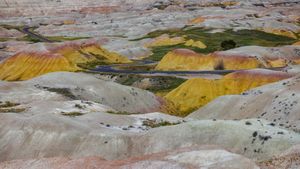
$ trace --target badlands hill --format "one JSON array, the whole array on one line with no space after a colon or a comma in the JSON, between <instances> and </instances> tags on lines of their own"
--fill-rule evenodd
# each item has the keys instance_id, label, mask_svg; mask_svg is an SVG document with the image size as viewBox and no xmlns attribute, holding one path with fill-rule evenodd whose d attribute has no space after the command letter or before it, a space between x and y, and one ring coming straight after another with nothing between
<instances>
[{"instance_id":1,"label":"badlands hill","mask_svg":"<svg viewBox=\"0 0 300 169\"><path fill-rule=\"evenodd\" d=\"M254 160L267 160L296 144L300 144L300 139L299 134L293 132L269 125L268 121L253 119L238 121L208 120L192 121L185 123L164 127L158 122L158 127L147 130L140 129L145 127L145 122L152 117L142 116L137 118L131 115L118 116L99 111L79 116L66 116L58 114L48 113L43 113L34 115L30 112L24 114L8 113L0 113L1 125L1 148L0 153L1 161L29 158L36 158L62 156L75 157L98 156L108 160L121 159L143 155L173 150L183 147L205 145L209 144L221 146L234 152L245 156ZM160 120L159 116L155 119Z\"/></svg>"},{"instance_id":2,"label":"badlands hill","mask_svg":"<svg viewBox=\"0 0 300 169\"><path fill-rule=\"evenodd\" d=\"M270 160L269 160L262 162L259 163L260 168L262 169L279 168L277 169L295 168L299 168L299 153L300 153L299 149L299 145L296 145L292 147L285 151L281 154L277 156L276 156Z\"/></svg>"},{"instance_id":3,"label":"badlands hill","mask_svg":"<svg viewBox=\"0 0 300 169\"><path fill-rule=\"evenodd\" d=\"M300 167L299 148L300 143L299 124L299 70L300 60L298 43L300 35L299 15L300 1L294 0L107 0L1 0L0 8L0 169L47 168L51 169L78 168L111 168L192 169L205 168L216 169L293 169ZM234 72L226 75L167 72L152 73L156 65L156 70L226 70L230 69ZM83 73L98 65L103 66L92 74Z\"/></svg>"},{"instance_id":4,"label":"badlands hill","mask_svg":"<svg viewBox=\"0 0 300 169\"><path fill-rule=\"evenodd\" d=\"M0 7L6 8L5 10L1 11L0 16L9 16L13 15L22 16L47 15L58 15L62 13L66 13L72 10L77 10L81 12L109 13L111 12L127 10L132 8L135 9L143 10L156 7L161 8L165 8L169 6L191 5L198 6L208 6L229 5L227 6L235 5L240 3L240 1L234 0L227 0L223 1L213 0L203 0L199 1L191 0L180 0L170 1L168 0L164 1L150 0L146 1L142 0L126 0L125 4L117 0L101 0L101 2L93 0L82 1L78 0L53 1L41 0L43 1L33 0L25 0L19 1L15 0L5 1L0 2ZM268 5L269 4L281 2L285 2L285 0L278 0L274 1L268 0L269 1L255 0L251 0L250 3L244 3L250 5L253 3L264 4Z\"/></svg>"},{"instance_id":5,"label":"badlands hill","mask_svg":"<svg viewBox=\"0 0 300 169\"><path fill-rule=\"evenodd\" d=\"M155 69L160 70L213 70L217 67L217 63L216 63L214 58L210 56L206 55L199 54L191 50L187 49L177 49L167 53L158 64Z\"/></svg>"},{"instance_id":6,"label":"badlands hill","mask_svg":"<svg viewBox=\"0 0 300 169\"><path fill-rule=\"evenodd\" d=\"M292 130L299 131L300 128L299 123L299 113L300 109L299 102L299 76L293 78L274 83L260 87L254 89L246 92L241 95L235 95L223 96L216 99L188 116L188 117L192 118L203 119L237 119L254 118L254 117L268 120L272 122L272 125L284 127Z\"/></svg>"},{"instance_id":7,"label":"badlands hill","mask_svg":"<svg viewBox=\"0 0 300 169\"><path fill-rule=\"evenodd\" d=\"M57 44L51 44L39 43L31 45L24 49L18 52L14 55L1 62L0 65L1 72L0 73L0 79L10 81L22 80L26 80L46 73L60 71L68 71L72 72L82 70L85 68L89 68L93 65L101 64L118 63L126 63L130 62L127 58L113 52L110 52L103 48L97 43L92 41L78 41L76 42L69 42Z\"/></svg>"},{"instance_id":8,"label":"badlands hill","mask_svg":"<svg viewBox=\"0 0 300 169\"><path fill-rule=\"evenodd\" d=\"M252 88L274 82L291 77L292 75L287 73L275 71L260 69L255 69L257 70L238 71L227 75L220 79L212 79L194 78L188 80L178 87L170 92L165 97L168 101L172 102L178 110L177 115L186 115L196 109L208 103L218 97L223 95L234 94L239 94L243 92Z\"/></svg>"},{"instance_id":9,"label":"badlands hill","mask_svg":"<svg viewBox=\"0 0 300 169\"><path fill-rule=\"evenodd\" d=\"M191 50L185 49L177 49L170 52L165 55L156 67L157 70L215 70L219 69L234 70L246 69L263 68L270 68L283 67L292 64L300 64L300 52L299 54L300 47L296 46L272 47L249 46L237 48L225 51L216 52L206 55L199 54Z\"/></svg>"},{"instance_id":10,"label":"badlands hill","mask_svg":"<svg viewBox=\"0 0 300 169\"><path fill-rule=\"evenodd\" d=\"M0 82L0 99L4 104L7 100L9 102L23 104L30 104L24 108L33 106L32 108L37 106L43 109L49 108L53 112L57 108L50 105L45 104L51 101L57 102L64 101L70 101L79 100L96 102L113 108L116 112L141 113L158 111L161 105L162 100L153 94L149 92L139 89L121 85L111 82L98 79L92 75L85 74L85 73L58 72L56 73L52 73L41 76L28 81L20 82ZM37 107L35 112L40 110ZM73 111L78 112L78 108Z\"/></svg>"},{"instance_id":11,"label":"badlands hill","mask_svg":"<svg viewBox=\"0 0 300 169\"><path fill-rule=\"evenodd\" d=\"M3 161L27 158L35 158L65 156L75 158L91 156L99 156L107 160L122 159L179 149L184 147L205 145L209 144L217 145L254 160L269 160L275 155L280 155L283 151L292 146L300 143L300 137L298 133L270 125L270 121L255 119L237 120L185 120L181 118L159 113L137 114L131 114L138 112L152 112L157 110L162 104L161 100L152 94L142 90L124 86L95 78L94 76L81 73L58 72L48 74L23 82L0 82L0 118L1 122L0 133L0 160ZM202 152L197 152L195 156L199 156ZM2 165L7 166L7 162Z\"/></svg>"}]
</instances>

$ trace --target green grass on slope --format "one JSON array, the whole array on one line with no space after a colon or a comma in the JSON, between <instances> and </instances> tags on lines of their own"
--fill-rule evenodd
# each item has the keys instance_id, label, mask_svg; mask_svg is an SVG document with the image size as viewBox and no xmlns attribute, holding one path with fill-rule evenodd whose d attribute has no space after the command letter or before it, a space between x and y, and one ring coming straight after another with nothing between
<instances>
[{"instance_id":1,"label":"green grass on slope","mask_svg":"<svg viewBox=\"0 0 300 169\"><path fill-rule=\"evenodd\" d=\"M184 82L187 80L185 79L175 77L167 76L154 76L148 77L140 75L136 75L130 74L132 75L119 75L123 77L119 78L117 78L116 82L121 84L124 85L130 86L134 84L135 82L139 82L144 79L149 77L150 81L153 81L153 84L146 88L144 89L155 93L159 92L163 92L170 91L176 88Z\"/></svg>"},{"instance_id":2,"label":"green grass on slope","mask_svg":"<svg viewBox=\"0 0 300 169\"><path fill-rule=\"evenodd\" d=\"M26 108L15 108L21 104L19 103L14 103L9 101L5 101L5 102L0 101L0 113L20 113L26 110L24 109Z\"/></svg>"},{"instance_id":3,"label":"green grass on slope","mask_svg":"<svg viewBox=\"0 0 300 169\"><path fill-rule=\"evenodd\" d=\"M102 73L102 75L109 75L113 76L110 78L115 78L115 82L120 84L128 86L132 86L135 82L139 82L146 78L148 78L155 83L151 84L153 85L148 86L145 90L156 93L161 92L167 92L172 90L176 88L180 85L186 81L186 79L178 78L179 77L163 76L149 76L130 74L122 74L106 73Z\"/></svg>"},{"instance_id":4,"label":"green grass on slope","mask_svg":"<svg viewBox=\"0 0 300 169\"><path fill-rule=\"evenodd\" d=\"M49 40L57 42L70 41L83 39L87 39L90 37L73 37L59 36L45 36L45 38L49 39Z\"/></svg>"},{"instance_id":5,"label":"green grass on slope","mask_svg":"<svg viewBox=\"0 0 300 169\"><path fill-rule=\"evenodd\" d=\"M233 40L237 45L236 47L255 45L260 46L271 47L284 45L288 45L292 44L298 40L287 37L268 33L262 31L254 30L238 30L240 31L227 30L223 32L214 33L210 33L211 30L200 28L184 28L182 29L178 29L160 30L152 32L145 36L141 38L134 40L139 40L147 38L154 38L159 36L163 34L167 34L172 37L181 36L186 36L186 40L187 39L199 40L203 42L207 45L207 49L203 49L192 47L188 47L181 44L169 46L163 46L151 48L153 53L149 58L147 58L155 61L159 61L166 53L174 49L179 48L187 48L195 51L201 53L205 54L210 53L215 51L219 51L223 50L221 46L221 43L226 40Z\"/></svg>"}]
</instances>

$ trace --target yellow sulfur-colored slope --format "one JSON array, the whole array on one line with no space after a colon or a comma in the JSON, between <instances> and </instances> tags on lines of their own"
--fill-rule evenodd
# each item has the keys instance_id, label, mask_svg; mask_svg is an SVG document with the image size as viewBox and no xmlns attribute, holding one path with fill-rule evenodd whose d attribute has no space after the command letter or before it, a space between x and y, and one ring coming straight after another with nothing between
<instances>
[{"instance_id":1,"label":"yellow sulfur-colored slope","mask_svg":"<svg viewBox=\"0 0 300 169\"><path fill-rule=\"evenodd\" d=\"M215 80L198 78L188 80L184 83L166 95L164 98L174 104L178 111L174 115L184 116L197 109L203 106L214 99L218 97L223 95L234 94L239 94L245 91L255 87L274 82L287 78L292 77L286 73L269 71L267 70L254 70L252 71L241 71L229 74L220 79Z\"/></svg>"},{"instance_id":2,"label":"yellow sulfur-colored slope","mask_svg":"<svg viewBox=\"0 0 300 169\"><path fill-rule=\"evenodd\" d=\"M296 46L300 46L300 41L296 42L292 45Z\"/></svg>"},{"instance_id":3,"label":"yellow sulfur-colored slope","mask_svg":"<svg viewBox=\"0 0 300 169\"><path fill-rule=\"evenodd\" d=\"M198 17L193 19L189 21L189 24L195 24L202 23L207 19L204 17L200 16Z\"/></svg>"},{"instance_id":4,"label":"yellow sulfur-colored slope","mask_svg":"<svg viewBox=\"0 0 300 169\"><path fill-rule=\"evenodd\" d=\"M20 80L26 80L46 73L58 71L76 71L79 69L70 64L68 60L62 56L58 55L54 55L47 53L38 54L36 53L20 53L8 59L2 63L0 65L0 79L3 80L11 81Z\"/></svg>"},{"instance_id":5,"label":"yellow sulfur-colored slope","mask_svg":"<svg viewBox=\"0 0 300 169\"><path fill-rule=\"evenodd\" d=\"M99 46L95 45L89 45L82 47L82 51L85 53L86 53L90 54L96 57L96 59L104 59L109 63L130 63L131 61L127 58L120 55L114 52L111 52Z\"/></svg>"},{"instance_id":6,"label":"yellow sulfur-colored slope","mask_svg":"<svg viewBox=\"0 0 300 169\"><path fill-rule=\"evenodd\" d=\"M170 46L175 45L182 44L186 46L194 47L202 49L207 48L207 47L203 42L199 41L195 41L192 39L188 39L190 40L185 39L185 36L179 37L169 37L169 35L168 34L164 34L160 36L153 39L149 42L145 44L145 47L149 47L150 48L155 47L166 46Z\"/></svg>"},{"instance_id":7,"label":"yellow sulfur-colored slope","mask_svg":"<svg viewBox=\"0 0 300 169\"><path fill-rule=\"evenodd\" d=\"M83 69L78 64L84 64L88 65L94 63L126 63L130 62L130 60L113 52L110 52L96 44L81 45L79 44L68 44L66 45L62 45L54 48L48 49L43 49L42 52L38 50L35 52L30 51L30 52L23 51L16 54L10 57L4 61L0 64L0 80L14 81L19 80L27 80L46 73L58 71L78 71Z\"/></svg>"},{"instance_id":8,"label":"yellow sulfur-colored slope","mask_svg":"<svg viewBox=\"0 0 300 169\"><path fill-rule=\"evenodd\" d=\"M193 51L186 49L177 49L170 52L165 56L163 58L156 67L155 69L160 70L214 70L214 69L216 65L215 59L211 56L198 54Z\"/></svg>"},{"instance_id":9,"label":"yellow sulfur-colored slope","mask_svg":"<svg viewBox=\"0 0 300 169\"><path fill-rule=\"evenodd\" d=\"M273 34L278 35L289 37L295 39L297 39L297 36L294 32L280 29L266 28L265 27L262 31Z\"/></svg>"},{"instance_id":10,"label":"yellow sulfur-colored slope","mask_svg":"<svg viewBox=\"0 0 300 169\"><path fill-rule=\"evenodd\" d=\"M160 70L215 70L220 69L231 70L252 69L261 67L261 63L255 58L246 57L240 56L223 56L216 53L208 54L210 55L205 55L199 54L191 50L187 49L175 49L174 51L168 52L158 64L155 69Z\"/></svg>"},{"instance_id":11,"label":"yellow sulfur-colored slope","mask_svg":"<svg viewBox=\"0 0 300 169\"><path fill-rule=\"evenodd\" d=\"M169 35L165 34L164 34L160 36L155 38L149 42L145 44L145 47L151 47L164 46L175 45L180 44L185 42L185 38L181 37L169 37Z\"/></svg>"},{"instance_id":12,"label":"yellow sulfur-colored slope","mask_svg":"<svg viewBox=\"0 0 300 169\"><path fill-rule=\"evenodd\" d=\"M167 53L158 64L155 69L160 70L241 70L261 68L269 68L284 67L290 64L300 64L300 60L298 55L296 51L299 50L295 47L289 46L277 48L267 48L251 46L249 47L243 47L225 51L219 51L206 55L200 54L193 51L189 49L176 49Z\"/></svg>"},{"instance_id":13,"label":"yellow sulfur-colored slope","mask_svg":"<svg viewBox=\"0 0 300 169\"><path fill-rule=\"evenodd\" d=\"M199 41L195 41L191 39L185 42L187 43L183 44L186 46L196 47L202 49L208 48L207 47L203 42Z\"/></svg>"},{"instance_id":14,"label":"yellow sulfur-colored slope","mask_svg":"<svg viewBox=\"0 0 300 169\"><path fill-rule=\"evenodd\" d=\"M248 57L234 56L230 56L224 57L212 54L213 55L214 55L217 60L215 61L219 60L219 65L223 65L218 67L223 67L223 69L228 70L236 70L249 69L253 69L262 67L260 62L255 58Z\"/></svg>"}]
</instances>

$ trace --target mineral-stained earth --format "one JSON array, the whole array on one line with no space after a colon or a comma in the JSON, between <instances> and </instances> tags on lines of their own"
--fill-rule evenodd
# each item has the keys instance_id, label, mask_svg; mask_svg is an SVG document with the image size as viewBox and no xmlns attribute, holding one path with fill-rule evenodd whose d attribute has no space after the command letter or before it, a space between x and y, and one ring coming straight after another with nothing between
<instances>
[{"instance_id":1,"label":"mineral-stained earth","mask_svg":"<svg viewBox=\"0 0 300 169\"><path fill-rule=\"evenodd\" d=\"M294 0L45 0L0 0L0 169L261 169L300 169L300 1Z\"/></svg>"}]
</instances>

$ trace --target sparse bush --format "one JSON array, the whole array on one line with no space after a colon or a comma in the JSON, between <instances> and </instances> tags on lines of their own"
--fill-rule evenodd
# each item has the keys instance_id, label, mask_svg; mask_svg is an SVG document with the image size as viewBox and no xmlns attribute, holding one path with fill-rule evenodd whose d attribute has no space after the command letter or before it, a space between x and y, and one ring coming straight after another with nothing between
<instances>
[{"instance_id":1,"label":"sparse bush","mask_svg":"<svg viewBox=\"0 0 300 169\"><path fill-rule=\"evenodd\" d=\"M221 46L223 50L227 50L232 49L236 47L236 42L232 40L224 40L226 41L222 41Z\"/></svg>"},{"instance_id":2,"label":"sparse bush","mask_svg":"<svg viewBox=\"0 0 300 169\"><path fill-rule=\"evenodd\" d=\"M25 108L15 108L15 107L20 105L20 103L14 103L9 101L5 101L5 102L0 101L0 113L18 113L22 112L26 110Z\"/></svg>"},{"instance_id":3,"label":"sparse bush","mask_svg":"<svg viewBox=\"0 0 300 169\"><path fill-rule=\"evenodd\" d=\"M0 113L20 113L26 110L25 108L7 108L3 109L5 108L0 108Z\"/></svg>"},{"instance_id":4,"label":"sparse bush","mask_svg":"<svg viewBox=\"0 0 300 169\"><path fill-rule=\"evenodd\" d=\"M116 111L118 112L114 111L108 110L110 111L106 111L106 113L112 114L125 115L129 115L134 114L136 113L132 113L124 111Z\"/></svg>"},{"instance_id":5,"label":"sparse bush","mask_svg":"<svg viewBox=\"0 0 300 169\"><path fill-rule=\"evenodd\" d=\"M75 107L79 109L83 109L87 107L85 106L83 106L79 104L75 104Z\"/></svg>"},{"instance_id":6,"label":"sparse bush","mask_svg":"<svg viewBox=\"0 0 300 169\"><path fill-rule=\"evenodd\" d=\"M143 121L143 126L152 127L150 128L155 128L163 126L168 126L180 124L180 122L172 122L174 123L167 121L160 121L149 119L147 119Z\"/></svg>"},{"instance_id":7,"label":"sparse bush","mask_svg":"<svg viewBox=\"0 0 300 169\"><path fill-rule=\"evenodd\" d=\"M20 103L15 103L8 101L7 101L3 103L1 101L0 106L0 108L5 108L14 107L20 105Z\"/></svg>"},{"instance_id":8,"label":"sparse bush","mask_svg":"<svg viewBox=\"0 0 300 169\"><path fill-rule=\"evenodd\" d=\"M66 97L74 100L78 100L78 97L74 95L70 89L68 88L57 88L45 87L36 85L35 87L37 87L37 88L46 90L50 92L54 92L58 94L60 94Z\"/></svg>"},{"instance_id":9,"label":"sparse bush","mask_svg":"<svg viewBox=\"0 0 300 169\"><path fill-rule=\"evenodd\" d=\"M62 115L67 116L73 117L78 116L84 115L84 113L78 112L61 112Z\"/></svg>"}]
</instances>

